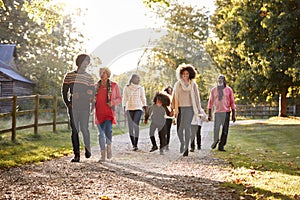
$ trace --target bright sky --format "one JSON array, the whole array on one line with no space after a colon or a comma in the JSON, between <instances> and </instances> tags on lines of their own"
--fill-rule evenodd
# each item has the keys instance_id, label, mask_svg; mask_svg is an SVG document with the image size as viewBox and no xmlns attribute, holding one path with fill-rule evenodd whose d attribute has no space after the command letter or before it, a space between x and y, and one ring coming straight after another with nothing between
<instances>
[{"instance_id":1,"label":"bright sky","mask_svg":"<svg viewBox=\"0 0 300 200\"><path fill-rule=\"evenodd\" d=\"M145 32L141 34L135 31L141 29L146 30L147 33L152 28L159 28L161 23L158 19L155 19L153 15L151 16L150 10L143 4L143 0L110 0L106 1L94 0L57 0L55 1L66 2L68 9L73 9L80 8L86 11L86 16L81 19L85 24L83 29L80 31L90 40L86 43L86 47L89 53L93 53L98 52L97 56L104 60L103 64L110 67L113 74L119 74L137 67L137 63L143 52L143 49L135 49L133 44L133 46L124 49L120 49L123 45L131 46L129 45L135 42L135 37L142 39L143 35L145 37L145 41L139 41L142 42L148 41L153 34L147 36ZM212 11L214 7L214 0L183 0L184 2L201 7L204 6ZM124 38L126 34L124 33L129 33L129 39ZM105 57L104 53L112 55L110 57ZM120 50L114 52L114 49Z\"/></svg>"}]
</instances>

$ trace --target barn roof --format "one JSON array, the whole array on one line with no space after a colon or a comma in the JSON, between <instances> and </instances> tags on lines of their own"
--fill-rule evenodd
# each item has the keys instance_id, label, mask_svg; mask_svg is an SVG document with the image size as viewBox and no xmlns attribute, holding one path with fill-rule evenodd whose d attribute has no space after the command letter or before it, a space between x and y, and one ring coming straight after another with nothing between
<instances>
[{"instance_id":1,"label":"barn roof","mask_svg":"<svg viewBox=\"0 0 300 200\"><path fill-rule=\"evenodd\" d=\"M10 65L11 61L12 61L13 57L15 54L15 49L16 45L12 44L0 44L0 61L1 61L5 64Z\"/></svg>"},{"instance_id":2,"label":"barn roof","mask_svg":"<svg viewBox=\"0 0 300 200\"><path fill-rule=\"evenodd\" d=\"M26 78L11 68L11 62L15 53L15 49L16 45L12 44L0 44L0 72L1 72L7 76L8 76L14 80L16 80L27 83L34 84L32 81Z\"/></svg>"},{"instance_id":3,"label":"barn roof","mask_svg":"<svg viewBox=\"0 0 300 200\"><path fill-rule=\"evenodd\" d=\"M14 71L14 70L1 67L1 62L0 64L0 72L1 72L6 75L13 79L14 80L16 80L27 83L34 84L34 83L18 73L19 72Z\"/></svg>"}]
</instances>

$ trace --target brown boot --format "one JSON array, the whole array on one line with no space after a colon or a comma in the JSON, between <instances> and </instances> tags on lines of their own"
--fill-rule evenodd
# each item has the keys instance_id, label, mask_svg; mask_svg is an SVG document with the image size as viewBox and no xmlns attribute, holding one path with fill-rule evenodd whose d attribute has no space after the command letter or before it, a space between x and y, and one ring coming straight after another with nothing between
<instances>
[{"instance_id":1,"label":"brown boot","mask_svg":"<svg viewBox=\"0 0 300 200\"><path fill-rule=\"evenodd\" d=\"M101 157L99 161L100 162L104 162L106 158L106 151L105 150L101 150Z\"/></svg>"},{"instance_id":2,"label":"brown boot","mask_svg":"<svg viewBox=\"0 0 300 200\"><path fill-rule=\"evenodd\" d=\"M107 145L107 159L111 159L112 157L112 148L111 144L109 145Z\"/></svg>"}]
</instances>

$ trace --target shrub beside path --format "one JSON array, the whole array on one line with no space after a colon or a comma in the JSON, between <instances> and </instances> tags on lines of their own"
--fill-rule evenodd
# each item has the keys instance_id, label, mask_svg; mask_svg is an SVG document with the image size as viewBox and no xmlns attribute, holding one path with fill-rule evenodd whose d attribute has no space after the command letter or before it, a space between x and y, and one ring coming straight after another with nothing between
<instances>
[{"instance_id":1,"label":"shrub beside path","mask_svg":"<svg viewBox=\"0 0 300 200\"><path fill-rule=\"evenodd\" d=\"M98 162L100 155L100 151L98 146L92 147L92 157L89 159L84 158L84 152L82 152L80 163L70 163L71 156L61 158L48 161L41 164L37 164L8 169L1 172L0 179L0 199L101 199L105 199L105 196L111 199L203 199L211 200L219 199L240 199L239 195L233 190L224 188L221 184L229 180L230 172L221 160L212 157L213 152L209 149L212 142L212 122L203 123L202 132L202 149L194 152L190 152L188 157L184 157L179 152L179 144L175 126L172 127L170 150L163 155L159 155L159 151L149 152L151 146L148 134L149 129L141 130L139 142L139 150L136 152L132 151L128 133L113 137L113 158L102 163ZM157 143L159 143L158 137L156 134Z\"/></svg>"}]
</instances>

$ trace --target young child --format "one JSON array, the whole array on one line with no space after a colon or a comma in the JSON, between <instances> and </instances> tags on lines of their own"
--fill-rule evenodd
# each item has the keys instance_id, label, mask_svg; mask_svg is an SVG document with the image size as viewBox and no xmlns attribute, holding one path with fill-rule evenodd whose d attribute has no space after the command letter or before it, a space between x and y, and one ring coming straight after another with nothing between
<instances>
[{"instance_id":1,"label":"young child","mask_svg":"<svg viewBox=\"0 0 300 200\"><path fill-rule=\"evenodd\" d=\"M201 129L203 121L208 121L207 118L207 116L204 110L202 109L201 108L201 112L197 120L193 120L191 124L191 134L192 132L191 139L191 150L189 151L194 152L195 150L195 138L197 142L197 149L200 150L201 148Z\"/></svg>"},{"instance_id":2,"label":"young child","mask_svg":"<svg viewBox=\"0 0 300 200\"><path fill-rule=\"evenodd\" d=\"M152 152L158 149L156 142L154 133L157 128L159 136L160 142L160 154L163 155L164 153L164 146L165 148L167 141L167 137L166 139L167 134L166 119L165 119L167 106L170 105L170 101L168 97L164 94L160 93L156 93L155 97L153 99L153 103L148 109L145 115L145 119L144 122L146 125L149 118L150 117L151 117L151 121L149 133L150 138L152 145L150 152Z\"/></svg>"},{"instance_id":3,"label":"young child","mask_svg":"<svg viewBox=\"0 0 300 200\"><path fill-rule=\"evenodd\" d=\"M192 121L191 128L191 134L192 132L191 141L191 147L190 152L194 152L195 150L195 138L197 142L197 149L200 150L201 148L201 133L202 121L200 117L199 117L197 121L197 122Z\"/></svg>"}]
</instances>

